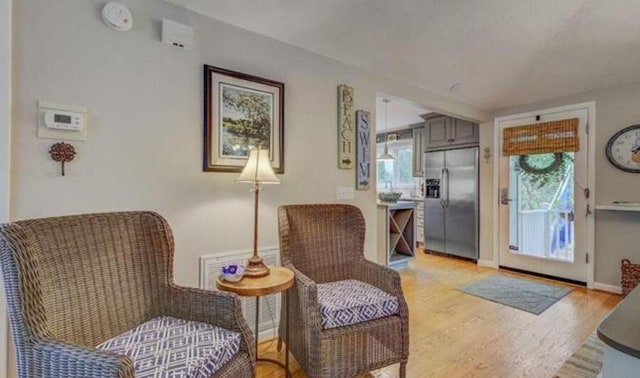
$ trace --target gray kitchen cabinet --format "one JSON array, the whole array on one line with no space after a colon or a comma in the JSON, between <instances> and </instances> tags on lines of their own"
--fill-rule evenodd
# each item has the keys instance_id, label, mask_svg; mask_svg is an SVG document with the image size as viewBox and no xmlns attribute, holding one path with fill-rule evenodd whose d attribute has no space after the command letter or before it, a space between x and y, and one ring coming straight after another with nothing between
<instances>
[{"instance_id":1,"label":"gray kitchen cabinet","mask_svg":"<svg viewBox=\"0 0 640 378\"><path fill-rule=\"evenodd\" d=\"M439 115L426 117L424 136L426 150L440 149L452 147L467 146L471 146L478 145L479 141L479 128L478 124L464 120L454 118L448 116Z\"/></svg>"},{"instance_id":2,"label":"gray kitchen cabinet","mask_svg":"<svg viewBox=\"0 0 640 378\"><path fill-rule=\"evenodd\" d=\"M425 123L425 144L427 149L434 148L449 146L450 133L451 117L443 116L427 119Z\"/></svg>"},{"instance_id":3,"label":"gray kitchen cabinet","mask_svg":"<svg viewBox=\"0 0 640 378\"><path fill-rule=\"evenodd\" d=\"M424 204L421 202L417 202L416 212L417 234L416 239L416 243L421 249L424 244Z\"/></svg>"},{"instance_id":4,"label":"gray kitchen cabinet","mask_svg":"<svg viewBox=\"0 0 640 378\"><path fill-rule=\"evenodd\" d=\"M413 160L412 165L413 177L423 177L423 157L425 149L425 130L424 125L420 127L413 128Z\"/></svg>"},{"instance_id":5,"label":"gray kitchen cabinet","mask_svg":"<svg viewBox=\"0 0 640 378\"><path fill-rule=\"evenodd\" d=\"M451 137L456 145L467 144L477 144L479 141L479 126L476 124L468 121L452 118Z\"/></svg>"},{"instance_id":6,"label":"gray kitchen cabinet","mask_svg":"<svg viewBox=\"0 0 640 378\"><path fill-rule=\"evenodd\" d=\"M383 262L390 267L398 270L407 268L409 260L415 255L416 249L416 242L417 226L415 214L417 205L414 201L400 202L391 204L387 203L377 203L377 217L378 215L377 227L378 261Z\"/></svg>"}]
</instances>

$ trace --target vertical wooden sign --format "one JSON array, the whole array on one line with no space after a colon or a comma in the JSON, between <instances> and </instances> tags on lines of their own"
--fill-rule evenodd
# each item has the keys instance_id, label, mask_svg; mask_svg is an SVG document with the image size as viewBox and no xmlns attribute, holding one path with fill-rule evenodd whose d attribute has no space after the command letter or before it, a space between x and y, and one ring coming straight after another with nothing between
<instances>
[{"instance_id":1,"label":"vertical wooden sign","mask_svg":"<svg viewBox=\"0 0 640 378\"><path fill-rule=\"evenodd\" d=\"M351 109L353 105L354 88L345 85L339 85L338 88L338 168L343 169L350 169L354 167L355 145L355 134L353 118Z\"/></svg>"},{"instance_id":2,"label":"vertical wooden sign","mask_svg":"<svg viewBox=\"0 0 640 378\"><path fill-rule=\"evenodd\" d=\"M369 189L370 173L370 115L369 111L359 110L356 113L356 190L365 190Z\"/></svg>"}]
</instances>

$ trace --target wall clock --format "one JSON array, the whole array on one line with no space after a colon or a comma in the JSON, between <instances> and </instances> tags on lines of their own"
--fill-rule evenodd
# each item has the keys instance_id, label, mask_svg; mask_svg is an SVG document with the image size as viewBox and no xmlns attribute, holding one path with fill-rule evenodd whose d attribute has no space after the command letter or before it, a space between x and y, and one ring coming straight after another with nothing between
<instances>
[{"instance_id":1,"label":"wall clock","mask_svg":"<svg viewBox=\"0 0 640 378\"><path fill-rule=\"evenodd\" d=\"M619 131L611 137L606 146L606 155L609 161L616 167L626 172L636 173L640 173L640 125L634 125L625 128Z\"/></svg>"}]
</instances>

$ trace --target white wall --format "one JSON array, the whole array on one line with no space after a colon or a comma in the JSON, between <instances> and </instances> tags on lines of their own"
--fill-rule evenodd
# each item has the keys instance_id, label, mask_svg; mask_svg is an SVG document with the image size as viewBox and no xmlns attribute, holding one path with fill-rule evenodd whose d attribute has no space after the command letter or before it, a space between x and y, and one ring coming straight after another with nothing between
<instances>
[{"instance_id":1,"label":"white wall","mask_svg":"<svg viewBox=\"0 0 640 378\"><path fill-rule=\"evenodd\" d=\"M493 134L494 130L493 120L480 124L479 175L480 176L479 187L479 255L480 263L498 268L493 259L494 246L493 245L494 233L493 205L495 201L493 193L493 160L499 152L498 148L494 144ZM488 160L484 158L484 150L487 146L491 149L491 156Z\"/></svg>"},{"instance_id":2,"label":"white wall","mask_svg":"<svg viewBox=\"0 0 640 378\"><path fill-rule=\"evenodd\" d=\"M594 147L596 154L596 171L595 204L610 204L615 200L640 201L640 175L622 172L611 165L605 157L605 146L610 137L619 130L632 124L640 124L640 83L625 86L601 90L530 104L500 110L492 113L492 117L521 113L566 105L595 101L596 105L596 142ZM624 212L595 211L595 250L596 256L595 279L597 283L620 286L620 260L626 257L640 264L640 213ZM481 237L482 242L481 258L491 260L493 252L492 238L494 225L493 214L493 203L498 200L493 197L492 179L493 175L492 164L485 164L481 173L481 202L482 206ZM493 145L493 121L481 125L481 146L490 145L496 151L497 147Z\"/></svg>"},{"instance_id":3,"label":"white wall","mask_svg":"<svg viewBox=\"0 0 640 378\"><path fill-rule=\"evenodd\" d=\"M11 127L11 73L12 21L12 0L0 0L0 223L9 220L9 193L10 149ZM4 291L0 281L0 377L7 377L7 361L8 353L7 342L8 324Z\"/></svg>"},{"instance_id":4,"label":"white wall","mask_svg":"<svg viewBox=\"0 0 640 378\"><path fill-rule=\"evenodd\" d=\"M398 96L439 111L478 120L487 116L482 111L429 93L406 84L381 78L305 51L241 29L191 13L157 0L121 1L131 8L135 18L133 31L125 33L109 30L99 19L100 0L22 0L15 3L14 76L14 120L11 219L19 219L64 214L132 209L152 209L167 217L174 230L176 242L176 279L183 284L197 286L198 256L203 254L252 248L252 198L247 187L233 182L237 174L202 173L202 64L209 64L285 82L286 94L285 128L286 170L280 186L269 186L261 195L261 246L277 245L276 208L283 203L335 202L335 187L353 185L355 171L336 169L336 85L344 83L355 87L355 109L367 109L374 114L376 92ZM35 138L37 100L86 105L90 111L88 142L75 142L77 158L66 166L67 176L61 178L59 165L48 159L47 150L54 141ZM181 51L159 42L159 23L163 16L196 26L197 50ZM368 191L358 192L352 202L363 210L367 224L366 248L370 258L375 258L375 187Z\"/></svg>"}]
</instances>

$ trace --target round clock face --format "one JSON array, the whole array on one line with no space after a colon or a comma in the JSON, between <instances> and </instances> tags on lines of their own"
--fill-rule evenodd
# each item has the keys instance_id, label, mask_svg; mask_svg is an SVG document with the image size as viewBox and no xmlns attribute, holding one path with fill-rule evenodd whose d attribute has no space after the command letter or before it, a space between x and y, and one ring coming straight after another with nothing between
<instances>
[{"instance_id":1,"label":"round clock face","mask_svg":"<svg viewBox=\"0 0 640 378\"><path fill-rule=\"evenodd\" d=\"M633 125L619 131L608 141L606 148L606 153L607 157L612 164L623 171L635 173L640 173L640 125Z\"/></svg>"}]
</instances>

